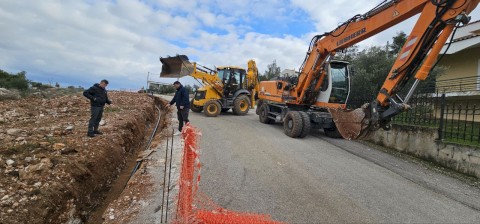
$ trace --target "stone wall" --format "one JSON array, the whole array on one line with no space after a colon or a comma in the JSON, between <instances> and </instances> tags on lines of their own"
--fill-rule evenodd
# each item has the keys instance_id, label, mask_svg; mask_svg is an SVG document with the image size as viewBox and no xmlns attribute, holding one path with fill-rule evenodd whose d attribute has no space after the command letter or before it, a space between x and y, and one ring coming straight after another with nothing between
<instances>
[{"instance_id":1,"label":"stone wall","mask_svg":"<svg viewBox=\"0 0 480 224\"><path fill-rule=\"evenodd\" d=\"M435 162L443 166L456 170L456 171L480 178L480 149L466 146L438 141L438 136L437 129L433 128L399 125L394 124L390 131L379 130L371 136L370 141L380 145L398 150L423 159Z\"/></svg>"}]
</instances>

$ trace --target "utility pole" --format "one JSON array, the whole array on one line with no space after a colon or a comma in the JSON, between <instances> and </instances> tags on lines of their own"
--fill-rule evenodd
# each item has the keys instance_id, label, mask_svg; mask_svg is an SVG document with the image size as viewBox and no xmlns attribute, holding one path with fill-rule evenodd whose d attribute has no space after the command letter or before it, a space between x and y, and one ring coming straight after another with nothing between
<instances>
[{"instance_id":1,"label":"utility pole","mask_svg":"<svg viewBox=\"0 0 480 224\"><path fill-rule=\"evenodd\" d=\"M148 72L147 75L147 84L145 90L146 92L149 88L149 73L151 72Z\"/></svg>"}]
</instances>

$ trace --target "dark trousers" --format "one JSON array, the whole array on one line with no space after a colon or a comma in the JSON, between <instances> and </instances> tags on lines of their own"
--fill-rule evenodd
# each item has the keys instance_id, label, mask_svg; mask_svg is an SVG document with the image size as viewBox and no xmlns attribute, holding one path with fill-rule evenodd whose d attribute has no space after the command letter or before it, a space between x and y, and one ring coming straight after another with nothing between
<instances>
[{"instance_id":1,"label":"dark trousers","mask_svg":"<svg viewBox=\"0 0 480 224\"><path fill-rule=\"evenodd\" d=\"M103 115L104 107L91 106L91 117L89 121L88 128L88 133L92 134L99 129L98 128L98 127Z\"/></svg>"},{"instance_id":2,"label":"dark trousers","mask_svg":"<svg viewBox=\"0 0 480 224\"><path fill-rule=\"evenodd\" d=\"M177 116L179 123L179 131L183 131L182 130L184 123L185 123L189 122L188 117L189 112L189 108L187 108L181 109L177 108Z\"/></svg>"}]
</instances>

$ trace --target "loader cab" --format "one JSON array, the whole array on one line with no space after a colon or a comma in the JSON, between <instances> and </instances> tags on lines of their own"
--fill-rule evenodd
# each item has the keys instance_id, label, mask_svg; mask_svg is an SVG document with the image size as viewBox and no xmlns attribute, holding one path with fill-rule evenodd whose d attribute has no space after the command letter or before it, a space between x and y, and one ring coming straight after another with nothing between
<instances>
[{"instance_id":1,"label":"loader cab","mask_svg":"<svg viewBox=\"0 0 480 224\"><path fill-rule=\"evenodd\" d=\"M244 89L244 88L246 73L245 69L237 67L232 67L228 66L230 67L218 67L218 76L224 85L224 92L225 96L230 96L234 94L237 90Z\"/></svg>"}]
</instances>

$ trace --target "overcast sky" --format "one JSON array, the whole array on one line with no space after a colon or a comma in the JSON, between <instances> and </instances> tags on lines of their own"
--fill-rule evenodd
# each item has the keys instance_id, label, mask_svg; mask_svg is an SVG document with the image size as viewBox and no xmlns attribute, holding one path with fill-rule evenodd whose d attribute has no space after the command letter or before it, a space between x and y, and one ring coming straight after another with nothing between
<instances>
[{"instance_id":1,"label":"overcast sky","mask_svg":"<svg viewBox=\"0 0 480 224\"><path fill-rule=\"evenodd\" d=\"M234 65L245 67L248 60L254 58L261 73L275 59L281 68L298 69L305 55L309 41L316 34L332 30L340 23L356 14L364 13L382 1L356 0L294 0L290 1L276 0L131 0L38 0L33 1L19 0L0 0L0 69L13 73L26 70L28 79L49 83L58 82L64 86L70 85L87 87L102 79L109 79L109 89L128 89L137 90L146 85L147 76L150 72L150 79L160 82L159 75L161 65L158 59L169 55L186 54L191 60L207 66L222 65ZM361 46L383 45L400 30L409 33L415 19L411 19L363 42ZM471 13L473 21L480 19L480 8ZM193 81L186 79L181 80L188 83ZM166 79L160 81L174 82Z\"/></svg>"}]
</instances>

